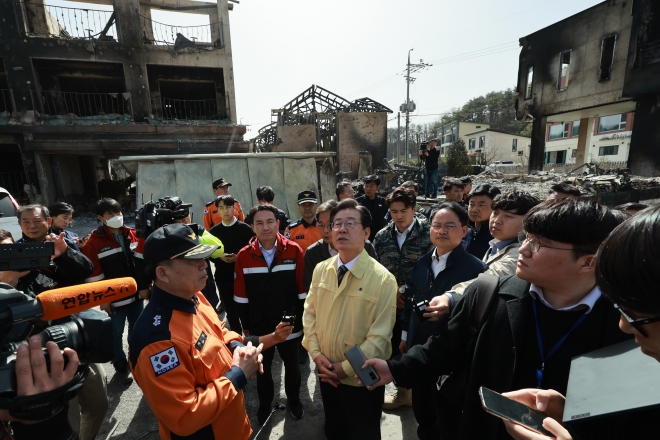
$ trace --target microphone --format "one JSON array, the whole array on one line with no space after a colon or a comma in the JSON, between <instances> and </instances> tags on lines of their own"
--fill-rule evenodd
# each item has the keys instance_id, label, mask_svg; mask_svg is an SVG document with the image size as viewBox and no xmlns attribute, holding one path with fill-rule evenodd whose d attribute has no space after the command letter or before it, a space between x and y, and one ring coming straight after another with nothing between
<instances>
[{"instance_id":1,"label":"microphone","mask_svg":"<svg viewBox=\"0 0 660 440\"><path fill-rule=\"evenodd\" d=\"M137 283L132 277L124 277L55 289L41 293L34 299L23 294L26 300L9 304L0 313L0 327L10 326L22 322L38 319L45 321L57 320L99 305L131 297L137 292Z\"/></svg>"}]
</instances>

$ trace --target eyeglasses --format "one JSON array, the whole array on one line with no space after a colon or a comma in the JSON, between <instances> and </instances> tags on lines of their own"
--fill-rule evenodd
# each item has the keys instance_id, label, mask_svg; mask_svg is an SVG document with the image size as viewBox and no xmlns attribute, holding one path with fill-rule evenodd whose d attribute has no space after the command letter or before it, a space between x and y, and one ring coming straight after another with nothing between
<instances>
[{"instance_id":1,"label":"eyeglasses","mask_svg":"<svg viewBox=\"0 0 660 440\"><path fill-rule=\"evenodd\" d=\"M322 231L327 230L325 229L331 230L332 228L332 224L320 224L317 221L316 227Z\"/></svg>"},{"instance_id":2,"label":"eyeglasses","mask_svg":"<svg viewBox=\"0 0 660 440\"><path fill-rule=\"evenodd\" d=\"M354 228L357 224L361 224L362 223L358 222L351 220L349 220L345 222L338 222L336 221L331 223L332 229L336 230L340 230L343 226L346 230L350 230Z\"/></svg>"},{"instance_id":3,"label":"eyeglasses","mask_svg":"<svg viewBox=\"0 0 660 440\"><path fill-rule=\"evenodd\" d=\"M524 231L518 236L518 241L523 245L529 243L531 251L537 254L542 247L550 249L559 250L565 250L581 252L590 253L594 253L588 250L576 248L560 248L548 246L543 244L536 238L529 238Z\"/></svg>"},{"instance_id":4,"label":"eyeglasses","mask_svg":"<svg viewBox=\"0 0 660 440\"><path fill-rule=\"evenodd\" d=\"M645 337L649 336L645 330L644 330L642 326L652 323L660 321L660 316L651 317L636 319L634 319L623 310L618 304L614 304L614 306L629 324L635 328L639 333Z\"/></svg>"},{"instance_id":5,"label":"eyeglasses","mask_svg":"<svg viewBox=\"0 0 660 440\"><path fill-rule=\"evenodd\" d=\"M454 224L448 224L444 225L432 224L431 229L438 230L442 230L448 233L454 232L453 231L458 227Z\"/></svg>"}]
</instances>

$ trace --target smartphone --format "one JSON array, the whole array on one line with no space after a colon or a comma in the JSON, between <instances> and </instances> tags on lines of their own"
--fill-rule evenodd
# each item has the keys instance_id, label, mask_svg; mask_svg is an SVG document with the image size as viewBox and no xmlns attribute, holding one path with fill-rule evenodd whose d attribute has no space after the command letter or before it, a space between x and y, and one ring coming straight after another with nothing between
<instances>
[{"instance_id":1,"label":"smartphone","mask_svg":"<svg viewBox=\"0 0 660 440\"><path fill-rule=\"evenodd\" d=\"M370 386L378 382L380 378L376 371L370 366L366 369L362 369L362 367L367 360L366 356L357 344L345 353L346 358L356 373L358 377L364 386Z\"/></svg>"},{"instance_id":2,"label":"smartphone","mask_svg":"<svg viewBox=\"0 0 660 440\"><path fill-rule=\"evenodd\" d=\"M543 421L548 416L537 410L515 401L489 389L484 387L479 387L479 393L483 409L487 412L497 417L525 427L534 432L554 438L554 435L541 426Z\"/></svg>"}]
</instances>

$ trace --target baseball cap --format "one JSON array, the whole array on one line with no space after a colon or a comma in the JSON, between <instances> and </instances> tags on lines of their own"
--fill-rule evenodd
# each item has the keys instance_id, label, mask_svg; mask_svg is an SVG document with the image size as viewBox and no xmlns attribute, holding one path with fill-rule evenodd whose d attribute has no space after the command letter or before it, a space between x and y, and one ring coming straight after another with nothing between
<instances>
[{"instance_id":1,"label":"baseball cap","mask_svg":"<svg viewBox=\"0 0 660 440\"><path fill-rule=\"evenodd\" d=\"M298 202L297 202L299 205L307 202L318 203L317 197L314 191L303 191L298 194Z\"/></svg>"},{"instance_id":2,"label":"baseball cap","mask_svg":"<svg viewBox=\"0 0 660 440\"><path fill-rule=\"evenodd\" d=\"M219 188L220 187L231 186L233 185L225 180L226 179L221 178L216 180L215 180L212 185L213 189Z\"/></svg>"},{"instance_id":3,"label":"baseball cap","mask_svg":"<svg viewBox=\"0 0 660 440\"><path fill-rule=\"evenodd\" d=\"M437 144L437 138L433 138L428 141L429 142L436 142Z\"/></svg>"},{"instance_id":4,"label":"baseball cap","mask_svg":"<svg viewBox=\"0 0 660 440\"><path fill-rule=\"evenodd\" d=\"M186 259L200 259L209 257L219 246L213 245L200 244L197 234L187 225L178 223L174 223L159 228L149 235L144 244L144 258L149 262L154 263L166 260L177 259L181 258Z\"/></svg>"}]
</instances>

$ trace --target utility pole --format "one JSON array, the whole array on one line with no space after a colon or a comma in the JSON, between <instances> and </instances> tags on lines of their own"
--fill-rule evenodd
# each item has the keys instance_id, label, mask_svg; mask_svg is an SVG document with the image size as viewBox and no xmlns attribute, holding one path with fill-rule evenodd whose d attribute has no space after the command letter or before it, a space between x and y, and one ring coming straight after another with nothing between
<instances>
[{"instance_id":1,"label":"utility pole","mask_svg":"<svg viewBox=\"0 0 660 440\"><path fill-rule=\"evenodd\" d=\"M415 81L416 78L411 77L411 73L418 72L432 66L433 65L425 63L420 59L420 63L411 64L410 59L410 52L415 49L410 49L408 53L408 61L406 67L405 76L407 84L407 89L406 102L400 106L400 110L406 113L405 142L405 146L404 150L406 155L405 159L407 160L407 156L409 153L409 130L410 112L414 112L416 108L415 102L410 101L410 97L409 93L410 89L410 84Z\"/></svg>"},{"instance_id":2,"label":"utility pole","mask_svg":"<svg viewBox=\"0 0 660 440\"><path fill-rule=\"evenodd\" d=\"M397 117L398 121L397 134L397 151L396 149L397 155L396 154L397 159L397 163L400 163L400 134L401 122L400 118L401 114L399 111Z\"/></svg>"}]
</instances>

